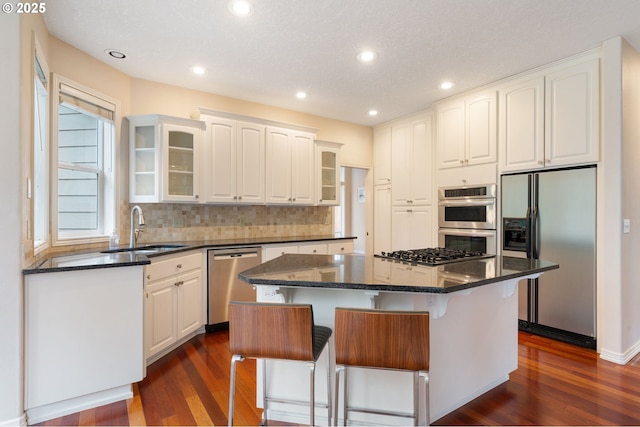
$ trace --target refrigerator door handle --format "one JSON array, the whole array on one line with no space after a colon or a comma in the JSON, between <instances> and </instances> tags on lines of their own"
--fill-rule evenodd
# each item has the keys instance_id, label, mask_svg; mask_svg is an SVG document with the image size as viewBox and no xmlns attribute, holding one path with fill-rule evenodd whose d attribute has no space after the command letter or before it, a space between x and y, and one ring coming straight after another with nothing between
<instances>
[{"instance_id":1,"label":"refrigerator door handle","mask_svg":"<svg viewBox=\"0 0 640 427\"><path fill-rule=\"evenodd\" d=\"M539 259L539 253L538 248L539 244L538 233L538 208L536 205L533 209L533 212L531 224L531 253L533 259Z\"/></svg>"},{"instance_id":2,"label":"refrigerator door handle","mask_svg":"<svg viewBox=\"0 0 640 427\"><path fill-rule=\"evenodd\" d=\"M526 258L533 258L532 253L532 225L531 208L528 206L526 214L525 230L526 236L525 246L526 250Z\"/></svg>"}]
</instances>

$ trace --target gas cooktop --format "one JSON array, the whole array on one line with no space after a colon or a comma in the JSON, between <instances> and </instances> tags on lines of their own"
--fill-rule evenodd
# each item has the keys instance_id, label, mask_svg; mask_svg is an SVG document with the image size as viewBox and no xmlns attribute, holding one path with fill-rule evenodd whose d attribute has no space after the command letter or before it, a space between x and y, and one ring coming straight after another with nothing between
<instances>
[{"instance_id":1,"label":"gas cooktop","mask_svg":"<svg viewBox=\"0 0 640 427\"><path fill-rule=\"evenodd\" d=\"M456 262L489 258L495 256L477 251L470 251L437 247L438 248L430 248L406 250L402 250L390 252L383 252L379 255L373 255L376 257L407 262L418 265L435 266Z\"/></svg>"}]
</instances>

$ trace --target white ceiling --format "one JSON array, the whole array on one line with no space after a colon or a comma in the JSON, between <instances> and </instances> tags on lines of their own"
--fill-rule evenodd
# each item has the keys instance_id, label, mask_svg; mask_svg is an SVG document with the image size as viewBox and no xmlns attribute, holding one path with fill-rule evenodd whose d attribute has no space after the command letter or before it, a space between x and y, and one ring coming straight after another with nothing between
<instances>
[{"instance_id":1,"label":"white ceiling","mask_svg":"<svg viewBox=\"0 0 640 427\"><path fill-rule=\"evenodd\" d=\"M227 0L110 0L106 1L54 0L47 3L45 18L50 34L131 76L370 126L428 108L436 100L590 49L615 36L622 36L640 51L640 0L252 0L255 13L242 19L229 13ZM359 63L355 56L363 48L375 49L379 58L372 64ZM104 53L108 48L126 52L127 59L117 61ZM444 93L437 85L447 78L457 83L453 90ZM205 66L209 72L199 77L190 73L190 67L197 64ZM299 89L308 92L307 99L299 100L294 95ZM379 110L379 116L371 117L366 113L371 109Z\"/></svg>"}]
</instances>

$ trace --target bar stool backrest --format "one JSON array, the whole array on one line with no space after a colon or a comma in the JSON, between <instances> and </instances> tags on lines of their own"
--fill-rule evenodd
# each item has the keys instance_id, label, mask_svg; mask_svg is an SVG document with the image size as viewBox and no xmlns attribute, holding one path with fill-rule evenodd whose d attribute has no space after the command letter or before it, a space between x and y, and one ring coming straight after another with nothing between
<instances>
[{"instance_id":1,"label":"bar stool backrest","mask_svg":"<svg viewBox=\"0 0 640 427\"><path fill-rule=\"evenodd\" d=\"M341 365L420 371L429 371L429 313L425 312L343 308L338 307L335 311L335 332L336 364Z\"/></svg>"},{"instance_id":2,"label":"bar stool backrest","mask_svg":"<svg viewBox=\"0 0 640 427\"><path fill-rule=\"evenodd\" d=\"M229 302L229 340L231 353L251 358L263 358L286 359L308 361L314 361L313 344L313 315L311 305L299 304L259 303L247 302Z\"/></svg>"}]
</instances>

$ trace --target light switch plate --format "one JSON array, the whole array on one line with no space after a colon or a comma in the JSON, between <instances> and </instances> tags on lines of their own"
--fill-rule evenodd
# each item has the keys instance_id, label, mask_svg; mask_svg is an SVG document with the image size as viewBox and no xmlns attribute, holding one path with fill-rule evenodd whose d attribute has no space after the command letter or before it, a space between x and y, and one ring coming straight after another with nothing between
<instances>
[{"instance_id":1,"label":"light switch plate","mask_svg":"<svg viewBox=\"0 0 640 427\"><path fill-rule=\"evenodd\" d=\"M623 233L626 234L630 233L630 229L631 225L630 223L630 219L623 219Z\"/></svg>"}]
</instances>

